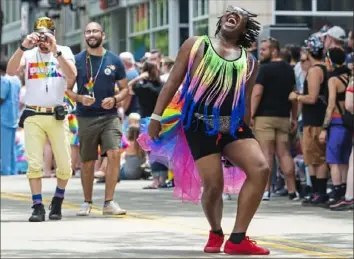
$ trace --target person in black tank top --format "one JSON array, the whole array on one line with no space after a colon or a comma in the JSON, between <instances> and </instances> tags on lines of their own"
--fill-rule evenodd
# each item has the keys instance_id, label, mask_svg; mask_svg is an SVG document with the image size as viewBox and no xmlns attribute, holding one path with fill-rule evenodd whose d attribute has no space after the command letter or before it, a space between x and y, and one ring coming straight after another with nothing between
<instances>
[{"instance_id":1,"label":"person in black tank top","mask_svg":"<svg viewBox=\"0 0 354 259\"><path fill-rule=\"evenodd\" d=\"M346 188L346 177L342 177L348 173L348 167L352 146L352 132L344 126L342 116L345 111L345 104L344 106L346 89L349 83L350 71L345 64L345 51L339 48L332 48L327 51L326 61L329 71L328 90L326 94L326 99L328 104L325 117L320 136L320 141L327 143L326 148L326 160L330 167L331 175L333 186L333 199L330 203L330 205L334 205L339 202L345 194Z\"/></svg>"},{"instance_id":2,"label":"person in black tank top","mask_svg":"<svg viewBox=\"0 0 354 259\"><path fill-rule=\"evenodd\" d=\"M309 166L312 187L314 194L307 200L303 200L303 205L314 205L327 206L328 197L326 193L327 186L328 172L325 156L325 145L319 141L319 136L321 132L326 110L326 104L325 95L327 87L327 70L325 65L322 61L323 57L323 43L318 37L312 36L304 43L308 53L307 57L310 62L311 66L306 77L304 84L304 91L303 95L293 92L289 95L289 100L302 103L302 109L304 129L303 144L303 152L305 164Z\"/></svg>"}]
</instances>

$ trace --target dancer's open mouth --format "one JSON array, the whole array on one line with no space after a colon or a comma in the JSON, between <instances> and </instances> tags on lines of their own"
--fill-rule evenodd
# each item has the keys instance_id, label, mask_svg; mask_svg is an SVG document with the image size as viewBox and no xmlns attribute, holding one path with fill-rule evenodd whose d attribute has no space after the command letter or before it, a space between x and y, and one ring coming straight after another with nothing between
<instances>
[{"instance_id":1,"label":"dancer's open mouth","mask_svg":"<svg viewBox=\"0 0 354 259\"><path fill-rule=\"evenodd\" d=\"M228 27L235 27L238 23L239 21L239 17L237 15L231 14L227 17L225 24Z\"/></svg>"}]
</instances>

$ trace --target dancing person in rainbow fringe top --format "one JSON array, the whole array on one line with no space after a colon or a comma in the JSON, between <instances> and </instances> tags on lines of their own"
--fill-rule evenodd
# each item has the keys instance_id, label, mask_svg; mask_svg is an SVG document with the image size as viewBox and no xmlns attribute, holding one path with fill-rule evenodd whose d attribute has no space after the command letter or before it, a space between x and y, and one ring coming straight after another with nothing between
<instances>
[{"instance_id":1,"label":"dancing person in rainbow fringe top","mask_svg":"<svg viewBox=\"0 0 354 259\"><path fill-rule=\"evenodd\" d=\"M227 178L223 178L222 156L230 162L244 171L247 176L239 195L236 222L231 234L224 247L224 252L228 254L251 254L266 255L270 253L268 249L262 248L246 236L247 229L260 203L269 173L269 167L260 147L248 125L250 118L250 97L258 70L257 63L252 55L247 53L246 49L255 41L260 29L259 23L253 19L257 16L237 7L229 7L217 23L216 38L212 39L206 36L189 38L182 45L169 78L159 96L154 112L151 116L148 132L149 136L142 134L139 139L141 146L157 159L168 157L175 176L175 194L186 200L196 201L201 198L203 209L211 228L208 241L204 249L205 253L220 253L224 240L224 234L221 226L223 203L222 197L224 182L230 184L230 180L237 180L238 176ZM184 86L180 94L175 94L184 79ZM200 198L201 183L203 187L203 192Z\"/></svg>"}]
</instances>

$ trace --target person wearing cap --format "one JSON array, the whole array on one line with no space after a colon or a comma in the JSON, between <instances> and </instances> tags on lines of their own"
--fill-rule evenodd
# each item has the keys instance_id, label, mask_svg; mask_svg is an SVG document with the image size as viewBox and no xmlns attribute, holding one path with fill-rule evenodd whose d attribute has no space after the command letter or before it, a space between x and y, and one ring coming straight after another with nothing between
<instances>
[{"instance_id":1,"label":"person wearing cap","mask_svg":"<svg viewBox=\"0 0 354 259\"><path fill-rule=\"evenodd\" d=\"M47 137L49 138L53 151L57 167L56 173L57 185L50 207L49 219L54 220L60 220L62 216L61 208L67 183L71 176L71 159L68 127L67 112L64 105L64 96L67 85L75 81L77 73L73 53L69 47L57 45L55 37L55 26L53 21L47 17L41 17L36 20L34 26L34 31L26 37L20 46L9 60L7 68L7 73L11 76L17 75L23 70L26 90L25 99L25 103L26 107L22 114L19 124L20 127L24 127L25 135L26 156L29 166L27 174L32 194L33 206L33 212L29 220L31 222L38 222L45 221L45 210L42 201L42 184L41 180L42 176L44 147Z\"/></svg>"},{"instance_id":2,"label":"person wearing cap","mask_svg":"<svg viewBox=\"0 0 354 259\"><path fill-rule=\"evenodd\" d=\"M307 52L307 59L311 66L308 71L303 87L303 93L291 92L289 96L290 101L301 103L302 107L303 133L303 154L305 163L309 168L310 175L313 194L307 199L303 200L302 206L327 206L328 197L327 192L328 169L326 161L326 153L325 144L321 143L319 139L325 117L326 111L325 95L328 87L328 75L326 66L323 61L324 55L324 45L320 38L312 35L308 40L304 41Z\"/></svg>"},{"instance_id":3,"label":"person wearing cap","mask_svg":"<svg viewBox=\"0 0 354 259\"><path fill-rule=\"evenodd\" d=\"M324 36L325 36L324 43L324 50L325 52L331 48L337 47L340 48L344 49L344 42L346 38L346 34L344 30L341 27L337 26L333 26L326 32L321 35Z\"/></svg>"}]
</instances>

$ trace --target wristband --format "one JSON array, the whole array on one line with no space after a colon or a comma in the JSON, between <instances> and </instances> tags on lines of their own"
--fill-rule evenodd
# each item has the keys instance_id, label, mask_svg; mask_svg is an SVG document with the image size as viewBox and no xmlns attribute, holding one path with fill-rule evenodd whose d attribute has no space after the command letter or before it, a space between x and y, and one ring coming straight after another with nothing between
<instances>
[{"instance_id":1,"label":"wristband","mask_svg":"<svg viewBox=\"0 0 354 259\"><path fill-rule=\"evenodd\" d=\"M160 116L156 114L153 113L150 118L151 120L155 120L160 122L162 120L162 116Z\"/></svg>"},{"instance_id":2,"label":"wristband","mask_svg":"<svg viewBox=\"0 0 354 259\"><path fill-rule=\"evenodd\" d=\"M323 124L322 127L323 130L327 130L329 126L328 122L327 124Z\"/></svg>"},{"instance_id":3,"label":"wristband","mask_svg":"<svg viewBox=\"0 0 354 259\"><path fill-rule=\"evenodd\" d=\"M21 43L20 48L22 51L26 51L30 49L25 47L24 47Z\"/></svg>"}]
</instances>

